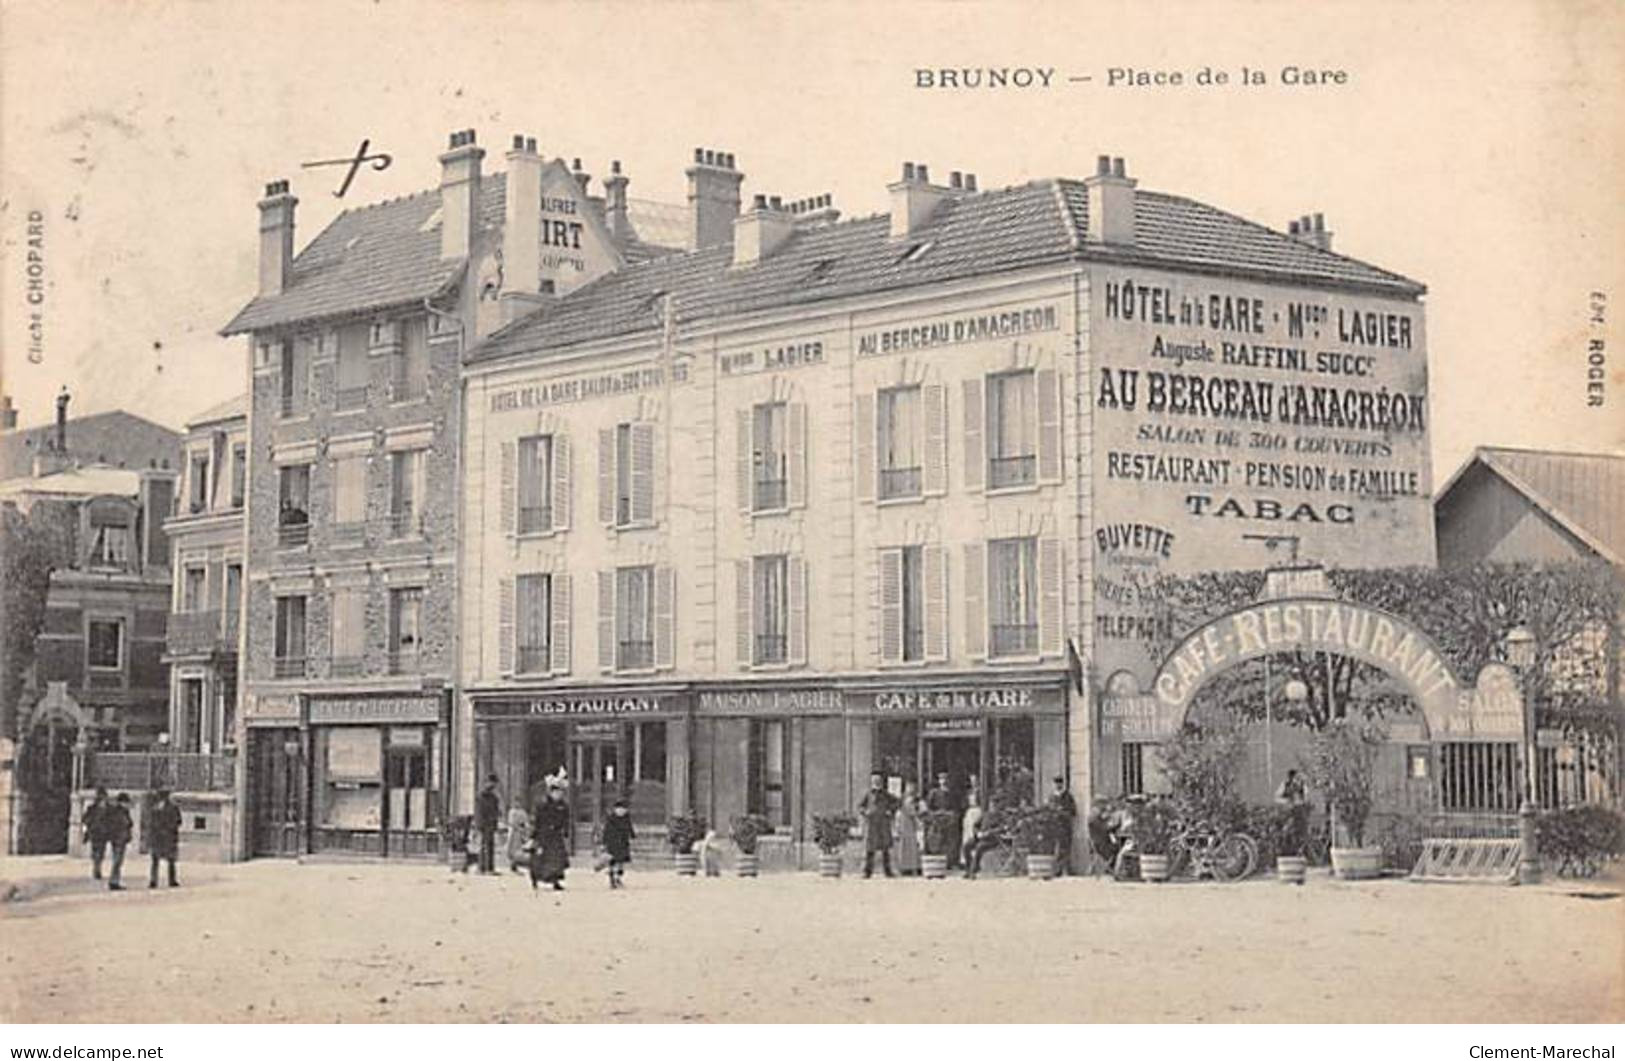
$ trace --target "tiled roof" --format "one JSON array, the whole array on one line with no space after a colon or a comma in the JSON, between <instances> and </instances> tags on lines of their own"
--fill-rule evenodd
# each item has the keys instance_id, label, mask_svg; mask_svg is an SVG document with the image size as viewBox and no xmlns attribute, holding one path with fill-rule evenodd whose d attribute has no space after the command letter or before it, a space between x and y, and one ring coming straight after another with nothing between
<instances>
[{"instance_id":1,"label":"tiled roof","mask_svg":"<svg viewBox=\"0 0 1625 1061\"><path fill-rule=\"evenodd\" d=\"M1481 446L1467 465L1480 461L1611 562L1625 565L1625 455L1569 453ZM1463 478L1460 471L1441 493L1441 497Z\"/></svg>"},{"instance_id":2,"label":"tiled roof","mask_svg":"<svg viewBox=\"0 0 1625 1061\"><path fill-rule=\"evenodd\" d=\"M206 424L246 417L248 403L246 394L235 397L211 407L189 419L186 426L189 430Z\"/></svg>"},{"instance_id":3,"label":"tiled roof","mask_svg":"<svg viewBox=\"0 0 1625 1061\"><path fill-rule=\"evenodd\" d=\"M156 464L173 467L178 465L181 449L181 434L121 409L69 419L67 425L68 457L83 464L122 462L126 467L141 468ZM0 434L0 480L31 475L35 455L45 450L54 439L55 425L50 423Z\"/></svg>"},{"instance_id":4,"label":"tiled roof","mask_svg":"<svg viewBox=\"0 0 1625 1061\"><path fill-rule=\"evenodd\" d=\"M1400 276L1296 241L1281 233L1187 199L1147 191L1136 194L1137 247L1109 248L1087 242L1087 195L1081 182L1048 180L946 200L919 233L903 241L890 239L886 214L796 231L766 259L746 269L733 269L731 248L721 247L662 258L598 278L540 312L509 325L469 351L470 364L657 328L661 295L672 294L681 322L815 303L835 298L945 282L1079 258L1214 269L1237 275L1366 287L1408 296L1421 295L1423 287Z\"/></svg>"}]
</instances>

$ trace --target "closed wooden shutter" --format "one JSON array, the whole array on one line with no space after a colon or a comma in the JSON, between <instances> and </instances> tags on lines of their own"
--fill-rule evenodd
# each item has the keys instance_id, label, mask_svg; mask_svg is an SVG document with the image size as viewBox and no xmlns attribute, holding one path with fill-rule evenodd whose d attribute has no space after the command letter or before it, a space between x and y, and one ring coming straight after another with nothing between
<instances>
[{"instance_id":1,"label":"closed wooden shutter","mask_svg":"<svg viewBox=\"0 0 1625 1061\"><path fill-rule=\"evenodd\" d=\"M670 669L674 664L675 640L675 601L676 581L674 568L662 565L655 570L655 599L654 662L657 669Z\"/></svg>"},{"instance_id":2,"label":"closed wooden shutter","mask_svg":"<svg viewBox=\"0 0 1625 1061\"><path fill-rule=\"evenodd\" d=\"M645 525L654 522L655 429L653 423L636 423L631 426L631 523L638 525Z\"/></svg>"},{"instance_id":3,"label":"closed wooden shutter","mask_svg":"<svg viewBox=\"0 0 1625 1061\"><path fill-rule=\"evenodd\" d=\"M922 492L929 496L945 494L947 488L947 416L946 387L940 384L927 384L921 390L924 435Z\"/></svg>"},{"instance_id":4,"label":"closed wooden shutter","mask_svg":"<svg viewBox=\"0 0 1625 1061\"><path fill-rule=\"evenodd\" d=\"M887 548L879 551L880 603L880 656L883 663L899 663L903 657L903 554L901 549Z\"/></svg>"},{"instance_id":5,"label":"closed wooden shutter","mask_svg":"<svg viewBox=\"0 0 1625 1061\"><path fill-rule=\"evenodd\" d=\"M1057 656L1061 654L1063 643L1063 569L1061 541L1057 538L1047 537L1038 541L1039 616L1039 649L1042 656Z\"/></svg>"},{"instance_id":6,"label":"closed wooden shutter","mask_svg":"<svg viewBox=\"0 0 1625 1061\"><path fill-rule=\"evenodd\" d=\"M511 577L501 578L499 585L498 620L498 670L501 675L506 676L513 674L516 638L515 619L515 580Z\"/></svg>"},{"instance_id":7,"label":"closed wooden shutter","mask_svg":"<svg viewBox=\"0 0 1625 1061\"><path fill-rule=\"evenodd\" d=\"M808 609L808 576L806 563L800 557L792 556L787 559L789 624L788 635L788 662L793 666L804 666L808 661L809 618Z\"/></svg>"},{"instance_id":8,"label":"closed wooden shutter","mask_svg":"<svg viewBox=\"0 0 1625 1061\"><path fill-rule=\"evenodd\" d=\"M741 668L748 668L753 663L752 648L753 643L752 566L749 560L735 560L734 564L736 591L736 661Z\"/></svg>"},{"instance_id":9,"label":"closed wooden shutter","mask_svg":"<svg viewBox=\"0 0 1625 1061\"><path fill-rule=\"evenodd\" d=\"M788 505L792 508L806 507L808 498L808 449L806 407L804 403L790 403L787 409L788 459Z\"/></svg>"},{"instance_id":10,"label":"closed wooden shutter","mask_svg":"<svg viewBox=\"0 0 1625 1061\"><path fill-rule=\"evenodd\" d=\"M945 661L948 655L948 640L946 552L941 545L925 545L922 549L924 632L924 654L928 661Z\"/></svg>"},{"instance_id":11,"label":"closed wooden shutter","mask_svg":"<svg viewBox=\"0 0 1625 1061\"><path fill-rule=\"evenodd\" d=\"M572 589L571 578L568 574L554 573L551 577L550 625L550 668L552 673L562 675L570 673L572 664Z\"/></svg>"},{"instance_id":12,"label":"closed wooden shutter","mask_svg":"<svg viewBox=\"0 0 1625 1061\"><path fill-rule=\"evenodd\" d=\"M736 481L739 509L747 514L753 510L753 456L752 411L749 407L738 411L736 415Z\"/></svg>"},{"instance_id":13,"label":"closed wooden shutter","mask_svg":"<svg viewBox=\"0 0 1625 1061\"><path fill-rule=\"evenodd\" d=\"M501 529L503 534L511 536L515 534L516 525L517 492L516 469L516 444L510 440L500 444L500 470L499 481L500 497L499 501Z\"/></svg>"},{"instance_id":14,"label":"closed wooden shutter","mask_svg":"<svg viewBox=\"0 0 1625 1061\"><path fill-rule=\"evenodd\" d=\"M858 395L856 404L854 450L855 454L857 482L856 488L858 500L872 501L876 494L877 461L876 456L876 396L872 393Z\"/></svg>"},{"instance_id":15,"label":"closed wooden shutter","mask_svg":"<svg viewBox=\"0 0 1625 1061\"><path fill-rule=\"evenodd\" d=\"M1035 374L1036 400L1038 419L1038 438L1037 469L1038 479L1043 482L1057 482L1062 478L1061 465L1061 419L1058 374L1055 369L1040 369Z\"/></svg>"},{"instance_id":16,"label":"closed wooden shutter","mask_svg":"<svg viewBox=\"0 0 1625 1061\"><path fill-rule=\"evenodd\" d=\"M551 508L552 529L558 531L566 530L570 527L572 494L572 454L569 436L555 433L552 443L553 474Z\"/></svg>"},{"instance_id":17,"label":"closed wooden shutter","mask_svg":"<svg viewBox=\"0 0 1625 1061\"><path fill-rule=\"evenodd\" d=\"M965 563L965 591L966 653L972 659L982 659L986 657L988 628L985 603L986 562L985 557L985 545L981 543L966 544L964 551Z\"/></svg>"},{"instance_id":18,"label":"closed wooden shutter","mask_svg":"<svg viewBox=\"0 0 1625 1061\"><path fill-rule=\"evenodd\" d=\"M983 381L979 378L963 380L964 422L964 485L967 490L978 491L983 488L985 467L983 436L984 402L983 395Z\"/></svg>"},{"instance_id":19,"label":"closed wooden shutter","mask_svg":"<svg viewBox=\"0 0 1625 1061\"><path fill-rule=\"evenodd\" d=\"M599 430L598 502L598 520L606 526L613 526L615 522L616 496L615 439L613 429L605 428Z\"/></svg>"},{"instance_id":20,"label":"closed wooden shutter","mask_svg":"<svg viewBox=\"0 0 1625 1061\"><path fill-rule=\"evenodd\" d=\"M615 657L615 571L601 569L598 573L598 664L601 671L608 673L614 671Z\"/></svg>"}]
</instances>

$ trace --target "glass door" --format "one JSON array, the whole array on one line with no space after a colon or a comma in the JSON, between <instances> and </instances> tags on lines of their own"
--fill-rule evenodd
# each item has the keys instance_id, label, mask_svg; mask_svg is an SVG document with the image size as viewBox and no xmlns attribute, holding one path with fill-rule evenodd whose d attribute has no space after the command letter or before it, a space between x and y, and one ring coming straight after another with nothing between
<instances>
[{"instance_id":1,"label":"glass door","mask_svg":"<svg viewBox=\"0 0 1625 1061\"><path fill-rule=\"evenodd\" d=\"M420 743L403 746L397 743L404 733L400 730L393 731L385 762L385 855L399 856L426 853L425 836L429 828L428 765L427 749L421 744L422 730L404 730L405 735L414 736Z\"/></svg>"},{"instance_id":2,"label":"glass door","mask_svg":"<svg viewBox=\"0 0 1625 1061\"><path fill-rule=\"evenodd\" d=\"M291 728L251 730L251 746L253 750L252 798L252 854L256 856L297 856L301 851L300 829L303 791L301 767L301 743L299 730Z\"/></svg>"},{"instance_id":3,"label":"glass door","mask_svg":"<svg viewBox=\"0 0 1625 1061\"><path fill-rule=\"evenodd\" d=\"M576 845L585 847L591 844L595 829L603 820L613 802L620 795L622 780L620 773L620 746L618 741L595 739L574 742L572 746L572 777L575 781L571 791Z\"/></svg>"}]
</instances>

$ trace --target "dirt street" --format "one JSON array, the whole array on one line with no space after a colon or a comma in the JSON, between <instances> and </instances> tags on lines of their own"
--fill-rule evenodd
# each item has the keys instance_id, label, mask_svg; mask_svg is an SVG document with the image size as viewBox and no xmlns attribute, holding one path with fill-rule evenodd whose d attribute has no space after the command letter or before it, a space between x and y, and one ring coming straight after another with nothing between
<instances>
[{"instance_id":1,"label":"dirt street","mask_svg":"<svg viewBox=\"0 0 1625 1061\"><path fill-rule=\"evenodd\" d=\"M0 873L17 883L14 901L0 904L0 1020L81 1022L356 1021L1358 1021L1498 1022L1619 1020L1625 1013L1625 904L1615 884L1563 882L1538 888L1334 882L1320 875L1299 889L1264 880L1238 884L1122 885L1099 880L822 881L811 875L685 880L662 868L632 873L628 890L611 893L601 875L573 868L565 894L538 893L517 876L464 877L435 866L250 864L183 867L183 889L148 891L140 875L122 895L94 889L64 859L7 860Z\"/></svg>"}]
</instances>

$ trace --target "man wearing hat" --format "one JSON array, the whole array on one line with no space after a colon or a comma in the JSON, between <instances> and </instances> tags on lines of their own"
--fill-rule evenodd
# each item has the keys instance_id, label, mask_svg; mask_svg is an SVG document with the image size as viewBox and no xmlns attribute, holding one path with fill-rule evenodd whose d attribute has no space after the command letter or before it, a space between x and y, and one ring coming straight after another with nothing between
<instances>
[{"instance_id":1,"label":"man wearing hat","mask_svg":"<svg viewBox=\"0 0 1625 1061\"><path fill-rule=\"evenodd\" d=\"M122 791L104 812L103 823L112 856L108 886L109 890L123 890L121 877L126 849L133 833L133 822L130 810L130 796Z\"/></svg>"},{"instance_id":2,"label":"man wearing hat","mask_svg":"<svg viewBox=\"0 0 1625 1061\"><path fill-rule=\"evenodd\" d=\"M155 801L150 808L149 821L149 843L150 861L149 888L157 888L160 859L168 862L168 883L170 887L180 886L176 874L176 864L181 816L179 808L172 802L168 788L158 788L155 794Z\"/></svg>"},{"instance_id":3,"label":"man wearing hat","mask_svg":"<svg viewBox=\"0 0 1625 1061\"><path fill-rule=\"evenodd\" d=\"M479 870L481 874L493 874L495 870L495 836L501 816L501 803L498 791L499 777L493 773L488 776L484 787L477 798L475 810L475 825L480 837Z\"/></svg>"},{"instance_id":4,"label":"man wearing hat","mask_svg":"<svg viewBox=\"0 0 1625 1061\"><path fill-rule=\"evenodd\" d=\"M1055 854L1057 875L1064 876L1069 872L1074 827L1078 809L1075 799L1068 790L1065 777L1057 774L1052 780L1053 788L1048 804L1059 820Z\"/></svg>"},{"instance_id":5,"label":"man wearing hat","mask_svg":"<svg viewBox=\"0 0 1625 1061\"><path fill-rule=\"evenodd\" d=\"M102 864L109 841L108 834L108 815L111 808L107 790L104 786L97 786L93 800L86 808L81 818L84 841L90 849L93 871L93 879L102 880Z\"/></svg>"}]
</instances>

